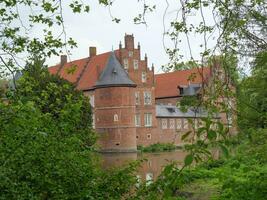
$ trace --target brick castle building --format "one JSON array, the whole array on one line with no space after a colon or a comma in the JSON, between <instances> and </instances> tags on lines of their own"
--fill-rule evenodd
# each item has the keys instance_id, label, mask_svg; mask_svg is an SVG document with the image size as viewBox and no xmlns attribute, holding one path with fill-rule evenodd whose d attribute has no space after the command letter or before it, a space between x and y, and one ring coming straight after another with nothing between
<instances>
[{"instance_id":1,"label":"brick castle building","mask_svg":"<svg viewBox=\"0 0 267 200\"><path fill-rule=\"evenodd\" d=\"M88 57L78 60L67 62L67 56L63 55L58 65L49 68L50 73L57 74L67 80L75 84L77 89L83 91L85 95L90 96L90 102L93 108L93 126L100 135L99 142L103 151L136 151L138 145L147 146L154 143L172 143L176 145L182 145L181 135L192 128L187 119L197 119L206 115L203 111L196 111L190 110L184 113L176 107L177 102L185 95L195 95L200 92L202 81L209 81L213 73L211 67L206 67L201 70L195 69L185 70L159 74L154 74L154 66L148 67L148 60L146 55L144 59L141 58L141 48L139 43L135 49L134 35L125 35L125 47L120 43L119 48L113 51L97 55L96 51L96 47L90 47ZM189 80L193 73L194 78ZM225 117L219 116L221 118L225 121Z\"/></svg>"}]
</instances>

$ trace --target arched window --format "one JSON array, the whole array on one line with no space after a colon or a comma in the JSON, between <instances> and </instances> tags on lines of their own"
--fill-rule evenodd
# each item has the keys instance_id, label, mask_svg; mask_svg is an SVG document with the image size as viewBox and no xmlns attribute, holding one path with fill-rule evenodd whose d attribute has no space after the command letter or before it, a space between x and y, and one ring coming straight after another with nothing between
<instances>
[{"instance_id":1,"label":"arched window","mask_svg":"<svg viewBox=\"0 0 267 200\"><path fill-rule=\"evenodd\" d=\"M117 122L118 120L118 115L116 114L114 114L114 121Z\"/></svg>"}]
</instances>

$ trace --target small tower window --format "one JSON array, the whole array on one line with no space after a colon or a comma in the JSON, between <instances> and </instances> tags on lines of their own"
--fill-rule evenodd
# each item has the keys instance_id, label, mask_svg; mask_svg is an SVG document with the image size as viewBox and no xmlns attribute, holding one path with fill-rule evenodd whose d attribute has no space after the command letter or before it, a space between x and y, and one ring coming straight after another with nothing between
<instances>
[{"instance_id":1,"label":"small tower window","mask_svg":"<svg viewBox=\"0 0 267 200\"><path fill-rule=\"evenodd\" d=\"M118 115L116 114L114 114L114 122L117 122L118 120Z\"/></svg>"},{"instance_id":2,"label":"small tower window","mask_svg":"<svg viewBox=\"0 0 267 200\"><path fill-rule=\"evenodd\" d=\"M123 61L124 69L128 69L129 67L128 63L128 59L124 59Z\"/></svg>"},{"instance_id":3,"label":"small tower window","mask_svg":"<svg viewBox=\"0 0 267 200\"><path fill-rule=\"evenodd\" d=\"M92 128L95 128L95 114L92 114Z\"/></svg>"},{"instance_id":4,"label":"small tower window","mask_svg":"<svg viewBox=\"0 0 267 200\"><path fill-rule=\"evenodd\" d=\"M142 72L142 83L145 83L147 78L146 72Z\"/></svg>"},{"instance_id":5,"label":"small tower window","mask_svg":"<svg viewBox=\"0 0 267 200\"><path fill-rule=\"evenodd\" d=\"M147 134L147 139L151 139L151 134Z\"/></svg>"},{"instance_id":6,"label":"small tower window","mask_svg":"<svg viewBox=\"0 0 267 200\"><path fill-rule=\"evenodd\" d=\"M137 70L138 68L138 60L133 60L134 68L134 70Z\"/></svg>"},{"instance_id":7,"label":"small tower window","mask_svg":"<svg viewBox=\"0 0 267 200\"><path fill-rule=\"evenodd\" d=\"M133 51L129 51L128 53L129 57L133 57Z\"/></svg>"}]
</instances>

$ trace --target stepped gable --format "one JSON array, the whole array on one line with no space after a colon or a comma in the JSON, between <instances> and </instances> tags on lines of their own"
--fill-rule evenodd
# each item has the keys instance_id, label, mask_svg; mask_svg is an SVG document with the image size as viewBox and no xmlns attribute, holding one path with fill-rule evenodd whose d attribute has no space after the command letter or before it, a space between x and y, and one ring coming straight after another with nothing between
<instances>
[{"instance_id":1,"label":"stepped gable","mask_svg":"<svg viewBox=\"0 0 267 200\"><path fill-rule=\"evenodd\" d=\"M174 97L180 96L179 90L178 87L181 86L187 86L191 84L201 84L202 82L202 76L204 79L204 81L208 81L206 80L211 76L211 72L210 67L204 67L202 71L201 67L200 69L196 68L187 70L184 70L166 73L158 74L155 75L156 88L155 91L155 98Z\"/></svg>"},{"instance_id":2,"label":"stepped gable","mask_svg":"<svg viewBox=\"0 0 267 200\"><path fill-rule=\"evenodd\" d=\"M114 87L118 86L125 87L123 86L131 87L135 87L136 85L129 77L127 73L123 68L120 63L117 59L114 52L112 52L106 65L100 76L99 80L96 82L95 87L95 88L108 87Z\"/></svg>"}]
</instances>

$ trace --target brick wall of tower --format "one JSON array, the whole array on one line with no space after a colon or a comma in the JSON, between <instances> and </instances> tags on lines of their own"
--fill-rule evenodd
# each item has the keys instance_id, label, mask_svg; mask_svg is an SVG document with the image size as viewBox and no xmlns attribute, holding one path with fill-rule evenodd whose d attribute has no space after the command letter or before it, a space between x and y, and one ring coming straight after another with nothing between
<instances>
[{"instance_id":1,"label":"brick wall of tower","mask_svg":"<svg viewBox=\"0 0 267 200\"><path fill-rule=\"evenodd\" d=\"M134 120L135 113L134 94L134 88L130 87L111 87L107 88L101 88L95 89L95 107L94 111L95 115L95 124L96 130L100 135L99 141L102 151L136 151L136 130Z\"/></svg>"},{"instance_id":2,"label":"brick wall of tower","mask_svg":"<svg viewBox=\"0 0 267 200\"><path fill-rule=\"evenodd\" d=\"M139 43L136 48L135 48L133 35L125 35L124 42L125 40L125 44L124 48L120 43L119 49L117 51L117 56L120 62L125 68L131 80L133 80L137 85L134 92L139 92L140 98L140 105L135 102L136 108L136 114L140 115L140 126L136 127L136 135L137 145L148 145L153 143L150 139L147 139L148 135L153 135L156 133L157 125L156 113L155 104L155 90L154 71L153 67L151 68L148 67L148 60L146 54L144 58L145 59L141 59L141 49ZM144 92L151 92L151 105L145 105L144 103ZM152 126L150 127L145 126L145 114L152 114ZM145 82L142 78L142 73L146 73L146 77ZM128 64L125 67L125 61ZM136 68L136 62L138 66Z\"/></svg>"}]
</instances>

